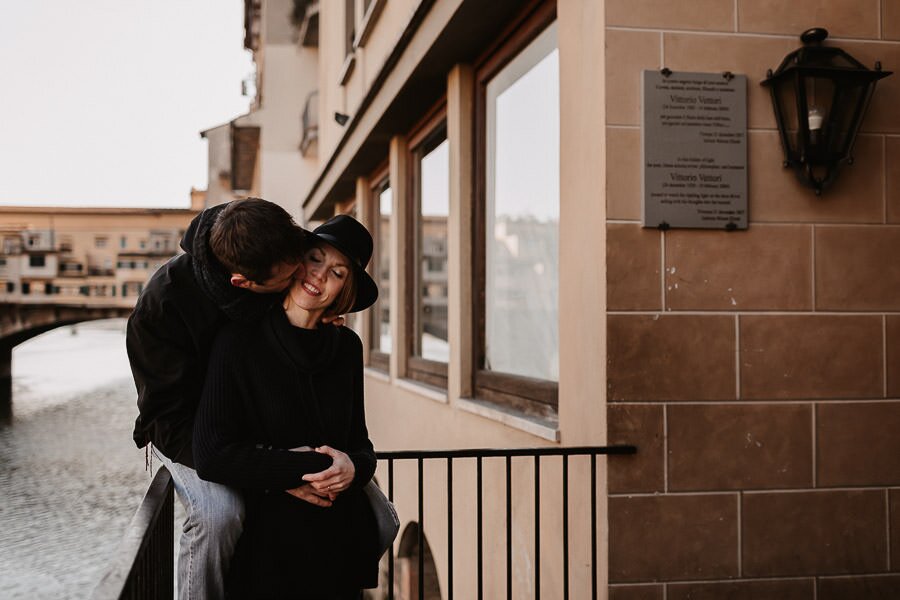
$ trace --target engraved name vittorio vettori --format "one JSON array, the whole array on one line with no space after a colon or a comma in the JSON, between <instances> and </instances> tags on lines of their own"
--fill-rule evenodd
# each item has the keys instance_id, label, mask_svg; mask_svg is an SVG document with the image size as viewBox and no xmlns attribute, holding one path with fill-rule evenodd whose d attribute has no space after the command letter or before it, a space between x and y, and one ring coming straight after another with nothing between
<instances>
[{"instance_id":1,"label":"engraved name vittorio vettori","mask_svg":"<svg viewBox=\"0 0 900 600\"><path fill-rule=\"evenodd\" d=\"M746 76L727 73L679 73L665 70L643 72L643 179L643 225L649 227L671 227L745 229L747 225L747 167Z\"/></svg>"}]
</instances>

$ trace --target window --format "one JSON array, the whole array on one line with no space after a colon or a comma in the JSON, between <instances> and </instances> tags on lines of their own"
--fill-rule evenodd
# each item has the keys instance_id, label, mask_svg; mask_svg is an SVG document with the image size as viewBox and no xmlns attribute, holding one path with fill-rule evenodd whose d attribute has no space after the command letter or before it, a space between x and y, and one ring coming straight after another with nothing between
<instances>
[{"instance_id":1,"label":"window","mask_svg":"<svg viewBox=\"0 0 900 600\"><path fill-rule=\"evenodd\" d=\"M487 399L509 402L526 411L547 415L555 412L558 395L558 247L559 225L559 69L555 17L552 4L533 13L508 43L478 68L478 105L480 127L477 154L485 169L477 181L476 271L479 275L475 301L479 337L476 355L476 394Z\"/></svg>"},{"instance_id":2,"label":"window","mask_svg":"<svg viewBox=\"0 0 900 600\"><path fill-rule=\"evenodd\" d=\"M106 247L108 242L108 238L106 237L100 236L96 236L94 242L96 243L94 244L96 248L104 248Z\"/></svg>"},{"instance_id":3,"label":"window","mask_svg":"<svg viewBox=\"0 0 900 600\"><path fill-rule=\"evenodd\" d=\"M47 282L45 282L44 287L44 293L47 295L52 295L54 292L54 287L51 283Z\"/></svg>"},{"instance_id":4,"label":"window","mask_svg":"<svg viewBox=\"0 0 900 600\"><path fill-rule=\"evenodd\" d=\"M6 283L6 291L7 293L11 293L15 292L15 283L10 281Z\"/></svg>"},{"instance_id":5,"label":"window","mask_svg":"<svg viewBox=\"0 0 900 600\"><path fill-rule=\"evenodd\" d=\"M411 268L409 305L413 308L409 313L410 352L408 377L446 388L449 353L448 334L447 249L449 206L449 144L447 140L444 111L442 106L410 140L412 187L411 199L413 203L410 211L413 230L410 235L415 253Z\"/></svg>"},{"instance_id":6,"label":"window","mask_svg":"<svg viewBox=\"0 0 900 600\"><path fill-rule=\"evenodd\" d=\"M372 275L379 288L379 297L371 311L370 364L385 371L389 370L389 356L393 348L391 328L390 299L390 262L391 226L393 210L393 195L387 175L389 166L385 165L369 179L375 183L372 188L372 209L369 214L373 215L374 223L370 224L369 228L373 235L374 248L372 266Z\"/></svg>"},{"instance_id":7,"label":"window","mask_svg":"<svg viewBox=\"0 0 900 600\"><path fill-rule=\"evenodd\" d=\"M45 255L39 254L34 254L29 256L29 267L44 267L46 263Z\"/></svg>"},{"instance_id":8,"label":"window","mask_svg":"<svg viewBox=\"0 0 900 600\"><path fill-rule=\"evenodd\" d=\"M120 237L120 248L122 248L123 249L127 247L127 237L123 235L123 236Z\"/></svg>"},{"instance_id":9,"label":"window","mask_svg":"<svg viewBox=\"0 0 900 600\"><path fill-rule=\"evenodd\" d=\"M354 50L354 45L356 13L356 0L345 0L345 55L348 56L352 54Z\"/></svg>"},{"instance_id":10,"label":"window","mask_svg":"<svg viewBox=\"0 0 900 600\"><path fill-rule=\"evenodd\" d=\"M0 258L0 267L5 266L7 265L7 261L6 258Z\"/></svg>"},{"instance_id":11,"label":"window","mask_svg":"<svg viewBox=\"0 0 900 600\"><path fill-rule=\"evenodd\" d=\"M338 77L339 84L343 85L347 83L355 67L355 49L354 45L356 18L356 0L344 0L344 42L345 58Z\"/></svg>"},{"instance_id":12,"label":"window","mask_svg":"<svg viewBox=\"0 0 900 600\"><path fill-rule=\"evenodd\" d=\"M28 282L23 282L22 285L22 294L26 295L30 294L30 283Z\"/></svg>"}]
</instances>

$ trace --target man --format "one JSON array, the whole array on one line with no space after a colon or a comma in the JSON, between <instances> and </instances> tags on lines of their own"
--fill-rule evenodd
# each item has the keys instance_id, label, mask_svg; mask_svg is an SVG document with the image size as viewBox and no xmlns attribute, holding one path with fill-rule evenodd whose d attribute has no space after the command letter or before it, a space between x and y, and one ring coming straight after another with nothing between
<instances>
[{"instance_id":1,"label":"man","mask_svg":"<svg viewBox=\"0 0 900 600\"><path fill-rule=\"evenodd\" d=\"M153 446L153 452L172 474L176 491L187 512L181 539L178 572L179 597L204 600L224 597L224 577L242 528L244 510L243 499L237 490L199 479L194 469L191 442L195 414L203 386L210 348L217 331L228 320L251 320L261 317L289 286L298 268L306 234L279 205L260 199L250 198L206 209L192 221L180 244L185 253L170 260L153 275L128 321L126 345L138 394L138 415L133 436L138 447ZM321 502L309 486L298 480L298 488L290 493L313 503Z\"/></svg>"}]
</instances>

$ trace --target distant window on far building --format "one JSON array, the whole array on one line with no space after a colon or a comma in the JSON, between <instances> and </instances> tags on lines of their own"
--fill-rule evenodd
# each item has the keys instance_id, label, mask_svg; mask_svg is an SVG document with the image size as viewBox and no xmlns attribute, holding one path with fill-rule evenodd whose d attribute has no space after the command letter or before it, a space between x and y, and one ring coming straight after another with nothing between
<instances>
[{"instance_id":1,"label":"distant window on far building","mask_svg":"<svg viewBox=\"0 0 900 600\"><path fill-rule=\"evenodd\" d=\"M120 241L120 248L124 248L123 249L127 247L127 237L125 236L121 236Z\"/></svg>"},{"instance_id":2,"label":"distant window on far building","mask_svg":"<svg viewBox=\"0 0 900 600\"><path fill-rule=\"evenodd\" d=\"M29 267L44 267L46 263L45 255L35 254L37 255L29 255Z\"/></svg>"},{"instance_id":3,"label":"distant window on far building","mask_svg":"<svg viewBox=\"0 0 900 600\"><path fill-rule=\"evenodd\" d=\"M6 266L7 263L6 258L0 258L0 267L5 266Z\"/></svg>"},{"instance_id":4,"label":"distant window on far building","mask_svg":"<svg viewBox=\"0 0 900 600\"><path fill-rule=\"evenodd\" d=\"M48 282L44 284L44 293L47 295L52 295L53 293L53 285Z\"/></svg>"},{"instance_id":5,"label":"distant window on far building","mask_svg":"<svg viewBox=\"0 0 900 600\"><path fill-rule=\"evenodd\" d=\"M10 281L11 282L6 282L6 286L5 288L7 293L13 293L15 290L15 283Z\"/></svg>"},{"instance_id":6,"label":"distant window on far building","mask_svg":"<svg viewBox=\"0 0 900 600\"><path fill-rule=\"evenodd\" d=\"M108 242L108 238L103 236L97 236L94 241L96 249L97 248L104 248L107 246Z\"/></svg>"},{"instance_id":7,"label":"distant window on far building","mask_svg":"<svg viewBox=\"0 0 900 600\"><path fill-rule=\"evenodd\" d=\"M22 282L22 294L26 294L24 295L30 294L30 283L26 282Z\"/></svg>"}]
</instances>

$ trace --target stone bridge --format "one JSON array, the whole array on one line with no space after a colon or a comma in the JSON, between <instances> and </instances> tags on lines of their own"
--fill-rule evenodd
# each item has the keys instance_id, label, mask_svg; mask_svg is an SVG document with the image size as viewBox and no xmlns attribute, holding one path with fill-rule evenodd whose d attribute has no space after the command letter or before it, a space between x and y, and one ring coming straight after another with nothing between
<instances>
[{"instance_id":1,"label":"stone bridge","mask_svg":"<svg viewBox=\"0 0 900 600\"><path fill-rule=\"evenodd\" d=\"M121 318L129 316L133 307L125 304L85 304L39 303L20 304L16 303L0 303L0 422L10 420L12 412L12 378L11 367L12 349L17 345L31 338L61 326L87 321L111 318Z\"/></svg>"}]
</instances>

